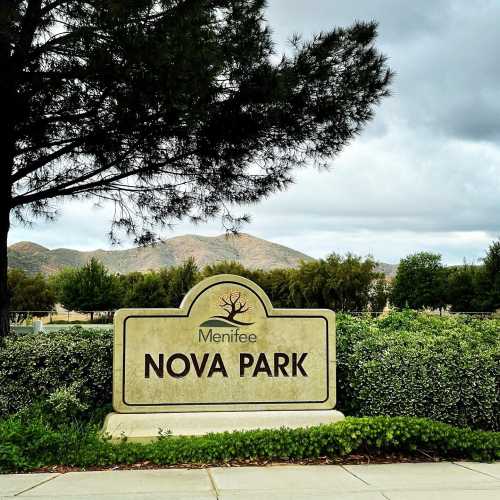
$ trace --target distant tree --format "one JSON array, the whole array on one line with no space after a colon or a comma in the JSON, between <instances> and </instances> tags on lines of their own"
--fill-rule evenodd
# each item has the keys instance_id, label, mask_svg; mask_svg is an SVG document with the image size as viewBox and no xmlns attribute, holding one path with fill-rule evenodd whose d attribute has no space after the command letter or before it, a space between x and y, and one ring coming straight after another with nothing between
<instances>
[{"instance_id":1,"label":"distant tree","mask_svg":"<svg viewBox=\"0 0 500 500\"><path fill-rule=\"evenodd\" d=\"M290 298L294 307L308 307L312 308L331 307L331 303L330 299L331 291L328 286L328 275L326 262L320 258L320 260L308 262L303 262L292 276L290 282Z\"/></svg>"},{"instance_id":2,"label":"distant tree","mask_svg":"<svg viewBox=\"0 0 500 500\"><path fill-rule=\"evenodd\" d=\"M348 253L345 257L335 254L331 254L325 260L321 259L316 261L303 263L292 276L291 285L291 297L296 307L330 308L337 311L361 311L367 308L370 298L370 292L373 282L381 276L376 271L376 262L370 257L363 259Z\"/></svg>"},{"instance_id":3,"label":"distant tree","mask_svg":"<svg viewBox=\"0 0 500 500\"><path fill-rule=\"evenodd\" d=\"M236 261L222 261L207 266L203 268L202 275L204 278L216 275L223 274L232 274L244 277L254 281L258 281L256 279L258 272L246 268L240 263Z\"/></svg>"},{"instance_id":4,"label":"distant tree","mask_svg":"<svg viewBox=\"0 0 500 500\"><path fill-rule=\"evenodd\" d=\"M68 310L72 310L82 312L89 312L92 321L94 316L94 311L107 311L115 309L119 306L121 301L119 281L116 276L110 274L101 262L93 257L85 266L75 269L64 270L60 276L56 279L58 291L57 293L59 301Z\"/></svg>"},{"instance_id":5,"label":"distant tree","mask_svg":"<svg viewBox=\"0 0 500 500\"><path fill-rule=\"evenodd\" d=\"M25 221L30 215L53 217L57 202L66 197L91 197L115 203L112 237L116 238L116 229L124 229L143 245L153 239L156 228L186 216L199 221L219 214L231 230L243 219L231 215L225 207L256 201L289 185L292 169L311 161L323 164L341 151L373 116L374 106L387 94L391 76L384 57L375 49L376 23L356 23L350 28L325 31L306 42L294 37L292 54L277 58L264 16L265 0L149 0L127 1L105 0L23 0L3 2L0 11L0 183L2 206L0 213L0 342L8 330L7 238L12 216Z\"/></svg>"},{"instance_id":6,"label":"distant tree","mask_svg":"<svg viewBox=\"0 0 500 500\"><path fill-rule=\"evenodd\" d=\"M225 261L206 266L203 270L202 276L207 277L219 274L232 274L244 277L253 281L261 287L266 292L274 307L291 307L293 304L290 293L291 276L294 270L283 268L279 268L266 271L259 269L249 269L245 267L240 263L235 261Z\"/></svg>"},{"instance_id":7,"label":"distant tree","mask_svg":"<svg viewBox=\"0 0 500 500\"><path fill-rule=\"evenodd\" d=\"M71 277L74 273L75 269L70 267L66 267L53 274L48 277L48 282L51 287L56 295L56 301L60 303L62 296L62 288L65 281Z\"/></svg>"},{"instance_id":8,"label":"distant tree","mask_svg":"<svg viewBox=\"0 0 500 500\"><path fill-rule=\"evenodd\" d=\"M46 279L41 273L34 276L29 276L23 270L17 269L11 269L8 273L8 286L11 297L11 311L16 314L17 320L25 319L28 315L27 311L32 311L35 316L40 317L46 316L54 309L55 301L55 292Z\"/></svg>"},{"instance_id":9,"label":"distant tree","mask_svg":"<svg viewBox=\"0 0 500 500\"><path fill-rule=\"evenodd\" d=\"M385 275L382 275L375 279L370 290L369 295L369 299L370 307L371 311L376 312L382 312L387 305L389 298L391 294L391 283L387 279Z\"/></svg>"},{"instance_id":10,"label":"distant tree","mask_svg":"<svg viewBox=\"0 0 500 500\"><path fill-rule=\"evenodd\" d=\"M200 279L200 274L197 266L193 258L190 258L182 264L182 265L164 269L160 272L160 276L165 288L167 297L167 303L169 307L179 307L185 295Z\"/></svg>"},{"instance_id":11,"label":"distant tree","mask_svg":"<svg viewBox=\"0 0 500 500\"><path fill-rule=\"evenodd\" d=\"M281 308L289 308L294 306L291 294L291 286L296 269L288 269L280 268L267 271L260 271L256 273L257 275L255 281L265 290L271 301L274 307Z\"/></svg>"},{"instance_id":12,"label":"distant tree","mask_svg":"<svg viewBox=\"0 0 500 500\"><path fill-rule=\"evenodd\" d=\"M478 274L478 292L481 311L486 311L493 312L500 308L500 241L495 241L490 245L482 265L479 269Z\"/></svg>"},{"instance_id":13,"label":"distant tree","mask_svg":"<svg viewBox=\"0 0 500 500\"><path fill-rule=\"evenodd\" d=\"M441 255L427 252L421 252L408 256L400 261L394 281L391 296L391 301L394 306L402 308L406 307L416 309L428 308L441 309L446 305L446 272L441 261Z\"/></svg>"},{"instance_id":14,"label":"distant tree","mask_svg":"<svg viewBox=\"0 0 500 500\"><path fill-rule=\"evenodd\" d=\"M117 277L123 302L121 307L129 307L126 305L127 301L125 297L126 293L132 289L136 284L142 281L144 277L144 273L138 271L134 271L129 273L123 274L118 274Z\"/></svg>"},{"instance_id":15,"label":"distant tree","mask_svg":"<svg viewBox=\"0 0 500 500\"><path fill-rule=\"evenodd\" d=\"M131 273L124 278L120 278L120 282L122 291L122 296L121 307L144 308L160 308L168 307L168 296L159 272L151 271L143 274L139 273Z\"/></svg>"},{"instance_id":16,"label":"distant tree","mask_svg":"<svg viewBox=\"0 0 500 500\"><path fill-rule=\"evenodd\" d=\"M479 292L479 284L478 280L481 271L480 267L464 263L463 265L451 267L447 269L446 297L447 304L450 305L452 311L457 312L478 312L482 310L481 300Z\"/></svg>"}]
</instances>

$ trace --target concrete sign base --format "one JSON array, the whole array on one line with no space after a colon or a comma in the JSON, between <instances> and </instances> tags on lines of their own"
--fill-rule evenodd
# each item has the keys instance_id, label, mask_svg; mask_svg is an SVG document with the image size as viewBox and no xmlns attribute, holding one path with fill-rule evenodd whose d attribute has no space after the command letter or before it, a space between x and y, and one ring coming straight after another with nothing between
<instances>
[{"instance_id":1,"label":"concrete sign base","mask_svg":"<svg viewBox=\"0 0 500 500\"><path fill-rule=\"evenodd\" d=\"M218 432L252 430L259 429L300 428L333 423L344 419L344 415L340 412L335 410L309 410L295 411L260 411L226 412L168 413L133 414L109 413L104 423L103 433L111 437L111 441L118 441L125 435L128 441L137 442L148 442L156 439L162 433L171 432L174 436L185 435L200 435Z\"/></svg>"}]
</instances>

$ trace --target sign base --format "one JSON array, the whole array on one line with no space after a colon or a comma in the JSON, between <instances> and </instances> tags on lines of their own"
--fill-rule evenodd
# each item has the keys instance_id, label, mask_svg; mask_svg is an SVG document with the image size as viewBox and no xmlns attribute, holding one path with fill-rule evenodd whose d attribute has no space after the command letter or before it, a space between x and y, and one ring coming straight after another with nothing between
<instances>
[{"instance_id":1,"label":"sign base","mask_svg":"<svg viewBox=\"0 0 500 500\"><path fill-rule=\"evenodd\" d=\"M165 433L169 432L174 436L187 435L201 435L229 431L240 431L260 429L300 428L332 423L340 421L345 418L341 412L334 410L303 410L297 411L284 411L213 412L183 413L112 413L108 414L105 420L102 432L106 435L110 436L112 441L118 441L124 437L130 442L149 442L158 438L160 432Z\"/></svg>"}]
</instances>

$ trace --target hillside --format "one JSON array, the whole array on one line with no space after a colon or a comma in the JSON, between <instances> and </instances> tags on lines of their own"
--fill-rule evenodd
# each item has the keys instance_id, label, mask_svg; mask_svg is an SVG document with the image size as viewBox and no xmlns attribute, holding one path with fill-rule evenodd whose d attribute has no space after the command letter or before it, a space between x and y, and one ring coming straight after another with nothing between
<instances>
[{"instance_id":1,"label":"hillside","mask_svg":"<svg viewBox=\"0 0 500 500\"><path fill-rule=\"evenodd\" d=\"M31 242L21 242L11 245L8 250L9 267L22 269L30 274L41 273L48 276L66 267L78 267L84 265L90 258L95 257L105 264L110 271L123 274L135 271L142 272L180 264L192 256L200 268L221 261L236 261L251 269L293 268L298 266L302 260L310 262L313 258L293 249L246 234L242 234L236 237L223 235L212 237L189 235L174 237L150 247L121 250L107 250L83 251L61 248L52 250ZM395 275L396 265L381 263L378 269L391 277Z\"/></svg>"},{"instance_id":2,"label":"hillside","mask_svg":"<svg viewBox=\"0 0 500 500\"><path fill-rule=\"evenodd\" d=\"M180 264L191 256L200 267L226 260L236 261L249 268L271 269L281 267L297 267L301 260L310 261L311 257L287 247L245 234L236 237L223 235L215 237L207 237L191 235L174 237L150 247L121 250L98 250L86 252L62 248L51 250L32 242L21 242L11 245L8 250L9 267L23 269L31 274L39 272L49 275L67 267L77 267L83 265L92 257L97 257L111 272L124 273L135 271L142 271Z\"/></svg>"}]
</instances>

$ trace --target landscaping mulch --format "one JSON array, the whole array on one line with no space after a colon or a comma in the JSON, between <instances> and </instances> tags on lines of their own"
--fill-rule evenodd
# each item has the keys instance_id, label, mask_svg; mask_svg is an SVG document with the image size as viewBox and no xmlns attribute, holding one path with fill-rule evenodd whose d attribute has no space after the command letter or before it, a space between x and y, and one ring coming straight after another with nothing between
<instances>
[{"instance_id":1,"label":"landscaping mulch","mask_svg":"<svg viewBox=\"0 0 500 500\"><path fill-rule=\"evenodd\" d=\"M252 460L248 459L225 462L201 463L191 463L163 465L148 461L140 462L133 464L120 464L104 467L90 467L86 468L57 465L35 469L30 472L35 473L61 473L87 471L137 470L160 469L175 469L179 468L188 469L201 469L211 467L240 467L263 466L302 465L356 465L379 464L406 463L418 463L448 461L460 460L464 457L444 458L437 455L433 455L422 450L417 450L418 455L409 455L394 453L377 455L359 454L353 454L346 457L333 459L326 457L322 457L315 459L291 460Z\"/></svg>"}]
</instances>

